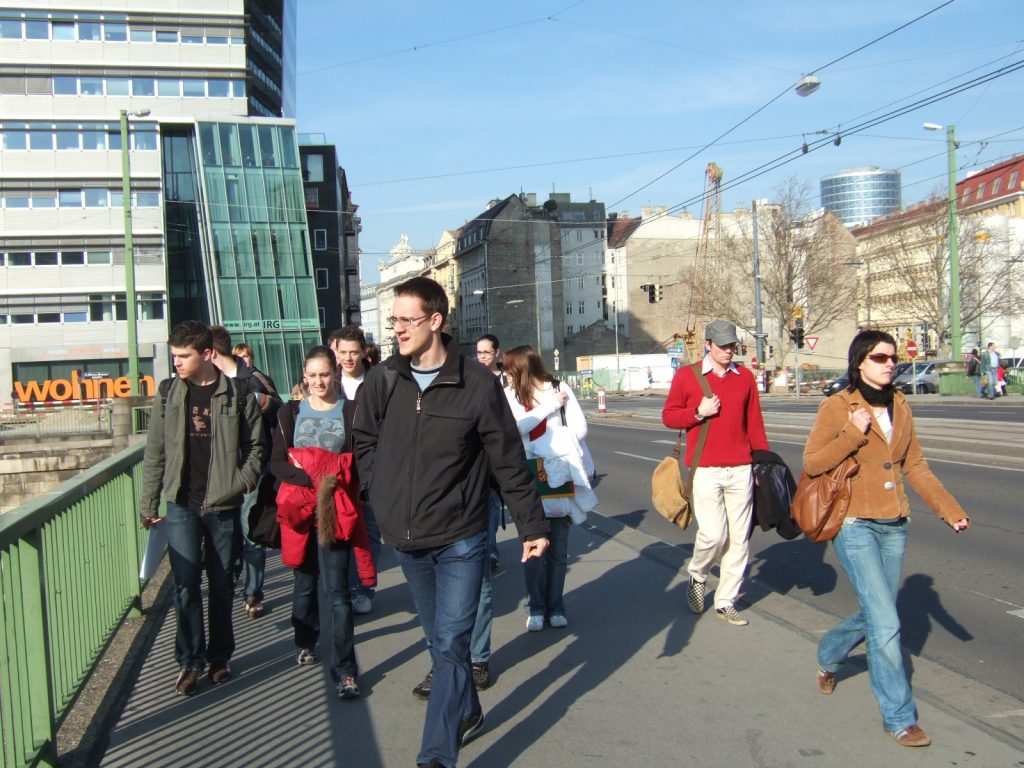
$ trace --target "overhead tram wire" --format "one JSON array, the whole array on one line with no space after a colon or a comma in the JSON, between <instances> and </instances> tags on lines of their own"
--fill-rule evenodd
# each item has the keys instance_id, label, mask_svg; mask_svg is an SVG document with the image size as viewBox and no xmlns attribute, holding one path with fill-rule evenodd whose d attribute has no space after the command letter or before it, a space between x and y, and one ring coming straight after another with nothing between
<instances>
[{"instance_id":1,"label":"overhead tram wire","mask_svg":"<svg viewBox=\"0 0 1024 768\"><path fill-rule=\"evenodd\" d=\"M793 85L791 84L763 105L702 147L666 171L614 203L609 207L614 207L637 194L673 172L730 134L762 112L789 92ZM909 21L835 59L820 67L810 70L812 72L820 72L879 42L955 2L955 0L945 0L945 2Z\"/></svg>"},{"instance_id":2,"label":"overhead tram wire","mask_svg":"<svg viewBox=\"0 0 1024 768\"><path fill-rule=\"evenodd\" d=\"M540 23L546 21L552 21L575 6L582 4L586 0L578 0L550 15L465 34L382 53L338 63L301 71L296 74L301 76L386 58L461 41Z\"/></svg>"}]
</instances>

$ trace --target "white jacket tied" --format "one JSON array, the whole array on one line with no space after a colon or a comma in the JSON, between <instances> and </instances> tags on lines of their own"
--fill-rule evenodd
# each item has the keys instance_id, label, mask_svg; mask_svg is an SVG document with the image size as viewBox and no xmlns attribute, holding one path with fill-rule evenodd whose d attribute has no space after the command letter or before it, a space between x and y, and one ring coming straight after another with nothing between
<instances>
[{"instance_id":1,"label":"white jacket tied","mask_svg":"<svg viewBox=\"0 0 1024 768\"><path fill-rule=\"evenodd\" d=\"M561 385L562 391L569 393L564 408L565 426L562 422L562 410L553 384L546 383L541 391L537 393L537 403L528 411L516 398L514 390L506 387L505 392L525 446L527 459L542 458L549 486L556 487L572 480L574 487L574 497L542 499L546 517L571 517L574 523L580 524L586 520L586 513L597 506L598 500L589 482L594 473L593 461L586 445L587 423L581 407L570 389ZM546 422L545 432L534 441L529 436L542 422Z\"/></svg>"}]
</instances>

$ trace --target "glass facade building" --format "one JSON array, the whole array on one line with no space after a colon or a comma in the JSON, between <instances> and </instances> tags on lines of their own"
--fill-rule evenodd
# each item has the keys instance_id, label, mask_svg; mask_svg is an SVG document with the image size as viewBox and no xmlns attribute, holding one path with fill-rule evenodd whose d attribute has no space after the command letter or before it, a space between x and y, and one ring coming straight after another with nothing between
<instances>
[{"instance_id":1,"label":"glass facade building","mask_svg":"<svg viewBox=\"0 0 1024 768\"><path fill-rule=\"evenodd\" d=\"M882 170L875 166L842 171L838 174L822 178L820 182L821 206L834 213L848 227L864 224L873 219L901 209L901 173L897 170Z\"/></svg>"}]
</instances>

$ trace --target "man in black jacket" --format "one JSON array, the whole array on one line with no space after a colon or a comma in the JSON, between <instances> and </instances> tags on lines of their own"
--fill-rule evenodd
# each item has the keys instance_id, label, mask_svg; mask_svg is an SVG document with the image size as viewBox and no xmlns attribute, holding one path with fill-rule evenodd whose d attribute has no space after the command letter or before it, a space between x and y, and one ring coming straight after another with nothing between
<instances>
[{"instance_id":1,"label":"man in black jacket","mask_svg":"<svg viewBox=\"0 0 1024 768\"><path fill-rule=\"evenodd\" d=\"M397 286L390 324L395 330L400 352L369 372L362 388L354 429L355 450L362 489L376 512L384 540L394 546L431 647L433 676L418 766L455 766L459 748L482 730L484 718L471 676L469 641L476 614L487 553L489 469L497 479L523 543L522 561L544 553L549 528L529 470L519 433L497 380L484 366L459 354L457 343L441 332L448 313L448 300L439 283L417 276Z\"/></svg>"}]
</instances>

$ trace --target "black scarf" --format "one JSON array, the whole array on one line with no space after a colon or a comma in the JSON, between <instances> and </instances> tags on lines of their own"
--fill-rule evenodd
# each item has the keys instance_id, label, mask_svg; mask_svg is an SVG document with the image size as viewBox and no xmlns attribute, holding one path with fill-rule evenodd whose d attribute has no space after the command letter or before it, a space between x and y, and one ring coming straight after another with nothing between
<instances>
[{"instance_id":1,"label":"black scarf","mask_svg":"<svg viewBox=\"0 0 1024 768\"><path fill-rule=\"evenodd\" d=\"M891 384L881 389L874 388L862 381L860 381L857 386L857 390L867 403L873 406L885 406L891 421L893 413L893 404L895 389Z\"/></svg>"}]
</instances>

